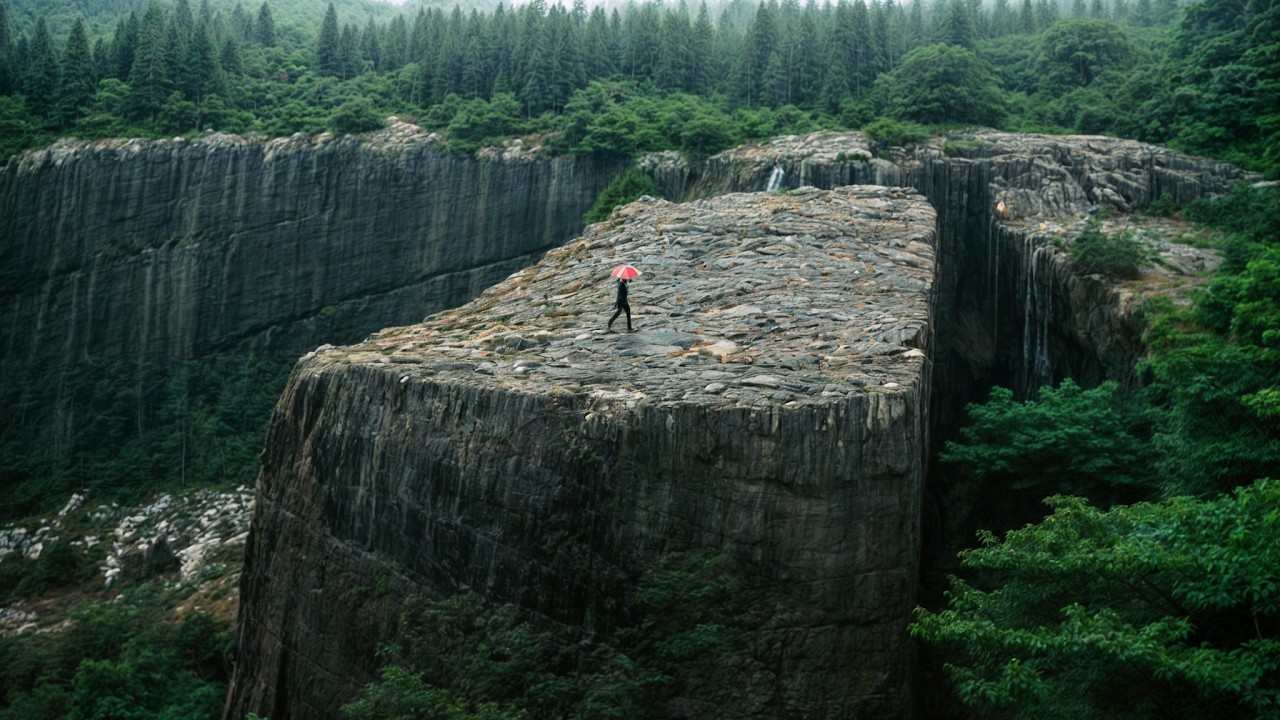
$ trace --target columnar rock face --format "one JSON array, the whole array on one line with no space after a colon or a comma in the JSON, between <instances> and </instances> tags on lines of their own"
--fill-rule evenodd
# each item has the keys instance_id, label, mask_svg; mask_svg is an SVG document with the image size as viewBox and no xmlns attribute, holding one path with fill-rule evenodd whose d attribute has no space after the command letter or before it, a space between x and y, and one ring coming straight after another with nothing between
<instances>
[{"instance_id":1,"label":"columnar rock face","mask_svg":"<svg viewBox=\"0 0 1280 720\"><path fill-rule=\"evenodd\" d=\"M388 325L405 323L466 300L581 230L581 217L619 168L617 162L587 159L478 158L442 152L434 138L413 126L394 121L386 130L359 139L299 136L263 142L215 134L197 140L66 142L12 159L0 173L0 373L33 366L49 370L84 354L155 361L223 352L277 353L292 357L324 342L350 342Z\"/></svg>"},{"instance_id":2,"label":"columnar rock face","mask_svg":"<svg viewBox=\"0 0 1280 720\"><path fill-rule=\"evenodd\" d=\"M686 204L641 200L460 308L436 314L419 325L385 330L357 346L321 349L299 362L273 420L247 554L240 626L240 655L226 717L253 711L276 720L329 717L374 670L376 644L393 638L404 594L443 596L468 589L595 633L632 623L634 580L662 554L698 548L720 552L754 592L746 652L716 661L671 699L671 716L699 718L900 718L912 714L911 655L906 631L919 563L919 516L928 420L936 215L914 191L869 186L729 196ZM632 262L646 273L630 285L635 332L603 332L616 288L608 270L620 262ZM371 585L378 572L397 588L392 601L357 596L350 588Z\"/></svg>"}]
</instances>

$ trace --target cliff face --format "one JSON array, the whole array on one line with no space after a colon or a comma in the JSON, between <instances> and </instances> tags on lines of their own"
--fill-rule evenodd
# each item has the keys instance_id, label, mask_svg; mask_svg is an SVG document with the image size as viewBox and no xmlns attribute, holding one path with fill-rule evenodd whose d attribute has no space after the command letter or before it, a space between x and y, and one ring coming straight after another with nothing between
<instances>
[{"instance_id":1,"label":"cliff face","mask_svg":"<svg viewBox=\"0 0 1280 720\"><path fill-rule=\"evenodd\" d=\"M699 163L686 163L673 154L650 155L642 162L671 196L703 197L724 192L766 189L771 181L785 187L869 183L913 187L928 198L939 214L939 303L936 379L948 391L936 397L940 418L956 418L963 404L995 382L1026 392L1069 376L1089 384L1109 377L1126 381L1142 349L1133 298L1110 283L1076 276L1062 248L1084 228L1087 217L1100 213L1111 216L1140 211L1164 194L1181 204L1206 194L1219 194L1249 175L1236 167L1133 141L1091 136L1043 136L976 130L950 135L945 140L903 148L880 147L859 133L822 133L778 138L766 144L741 146Z\"/></svg>"},{"instance_id":2,"label":"cliff face","mask_svg":"<svg viewBox=\"0 0 1280 720\"><path fill-rule=\"evenodd\" d=\"M587 159L477 158L446 154L419 128L394 121L388 129L364 138L298 137L262 142L215 134L193 141L66 142L13 159L0 173L0 373L23 367L55 368L85 353L152 361L247 350L292 356L325 342L351 342L379 328L411 321L466 300L581 230L581 217L618 169L617 163Z\"/></svg>"},{"instance_id":3,"label":"cliff face","mask_svg":"<svg viewBox=\"0 0 1280 720\"><path fill-rule=\"evenodd\" d=\"M393 639L405 594L438 597L469 588L496 602L517 603L558 621L597 633L632 623L635 580L663 554L698 548L719 552L750 588L746 650L716 660L670 699L672 716L699 718L898 718L911 714L911 656L905 625L914 602L930 379L935 214L917 194L884 188L848 187L836 190L730 196L694 203L638 202L458 309L437 314L420 325L383 331L360 345L311 353L297 366L272 423L248 549L240 621L240 655L226 717L254 711L277 720L329 717L373 671L377 643ZM636 333L603 333L615 286L607 272L623 260L645 269L630 291ZM379 569L396 588L391 601L359 596L349 588L372 585Z\"/></svg>"}]
</instances>

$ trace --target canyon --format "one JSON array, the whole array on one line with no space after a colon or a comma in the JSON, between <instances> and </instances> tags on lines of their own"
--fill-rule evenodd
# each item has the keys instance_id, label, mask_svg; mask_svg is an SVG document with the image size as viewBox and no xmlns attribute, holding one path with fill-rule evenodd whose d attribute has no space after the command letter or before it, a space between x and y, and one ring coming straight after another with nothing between
<instances>
[{"instance_id":1,"label":"canyon","mask_svg":"<svg viewBox=\"0 0 1280 720\"><path fill-rule=\"evenodd\" d=\"M247 549L240 612L240 656L226 717L326 718L374 673L378 644L394 638L403 598L468 589L594 633L626 623L637 577L666 551L713 548L760 590L750 652L718 661L672 700L671 717L905 717L915 710L914 657L904 629L916 598L930 442L993 383L1028 391L1059 378L1131 380L1140 353L1140 294L1099 277L1077 276L1063 249L1093 218L1114 233L1132 226L1131 215L1164 195L1178 202L1221 192L1247 175L1230 166L1110 138L1031 136L974 130L906 148L883 147L858 133L818 133L741 147L696 163L665 152L639 161L677 204L643 199L583 233L578 218L623 164L602 159L543 158L518 146L474 157L445 154L431 137L402 122L368 138L293 138L259 143L234 137L60 145L13 160L0 173L0 308L6 327L1 368L67 371L86 352L163 358L222 351L308 354L296 368L272 421ZM636 334L599 334L612 294L606 268L625 259L655 271L633 285ZM1213 258L1159 239L1162 263L1194 276ZM377 598L351 591L377 575L393 590Z\"/></svg>"}]
</instances>

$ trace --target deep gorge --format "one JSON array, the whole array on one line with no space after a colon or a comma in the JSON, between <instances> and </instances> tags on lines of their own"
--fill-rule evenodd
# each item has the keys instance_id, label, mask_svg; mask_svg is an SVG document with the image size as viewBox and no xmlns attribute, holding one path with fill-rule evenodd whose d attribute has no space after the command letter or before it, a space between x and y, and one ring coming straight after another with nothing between
<instances>
[{"instance_id":1,"label":"deep gorge","mask_svg":"<svg viewBox=\"0 0 1280 720\"><path fill-rule=\"evenodd\" d=\"M70 370L79 353L137 353L160 359L230 348L298 354L323 342L347 343L385 326L409 323L466 299L579 232L578 218L621 165L606 161L445 157L403 126L382 139L311 144L301 137L262 146L231 139L198 141L191 147L152 142L107 149L60 147L10 163L0 176L4 268L5 370L35 365ZM1180 201L1223 190L1240 172L1150 146L1099 138L1048 138L977 132L952 155L932 145L901 149L871 147L859 134L806 136L735 150L694 165L663 155L642 162L673 197L688 198L764 189L779 167L784 187L866 184L914 187L937 209L936 305L933 324L932 423L952 423L965 403L995 382L1026 390L1068 376L1087 383L1127 376L1141 351L1135 320L1101 281L1075 277L1051 241L1063 221L1100 208L1131 213L1166 193ZM270 710L272 718L330 716L333 704L370 675L373 656L333 656L321 629L297 626L289 644L265 634L242 636L243 661L227 717ZM249 552L242 619L263 611L254 583L262 584L274 532L261 505ZM395 610L389 600L356 633L369 645ZM909 690L888 703L867 706L868 716L901 716L911 705ZM320 605L358 612L355 599L330 592ZM317 528L360 525L359 517L314 517ZM316 535L314 552L335 553L341 539ZM271 707L255 704L259 688L271 687ZM302 416L324 415L324 405L298 407ZM228 217L242 224L217 234ZM287 472L288 453L277 458Z\"/></svg>"}]
</instances>

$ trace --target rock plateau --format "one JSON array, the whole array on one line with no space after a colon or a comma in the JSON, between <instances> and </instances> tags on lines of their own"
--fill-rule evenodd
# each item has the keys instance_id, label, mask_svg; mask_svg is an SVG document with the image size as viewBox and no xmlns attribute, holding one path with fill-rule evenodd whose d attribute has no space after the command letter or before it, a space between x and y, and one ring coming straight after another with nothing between
<instances>
[{"instance_id":1,"label":"rock plateau","mask_svg":"<svg viewBox=\"0 0 1280 720\"><path fill-rule=\"evenodd\" d=\"M707 672L715 682L688 683L671 702L673 715L703 718L898 718L910 713L912 660L905 625L914 602L928 415L936 216L915 192L875 186L726 196L685 204L642 199L461 307L431 316L420 325L384 330L357 346L319 349L299 362L272 423L248 549L240 632L240 656L227 717L254 711L277 720L329 717L373 671L378 642L394 639L400 602L361 602L343 589L369 584L375 568L390 567L403 594L445 596L468 588L494 601L521 604L562 623L598 632L631 623L633 580L664 554L697 548L722 553L755 594L747 656L720 658ZM603 332L614 289L608 270L623 261L645 269L630 293L637 332Z\"/></svg>"}]
</instances>

